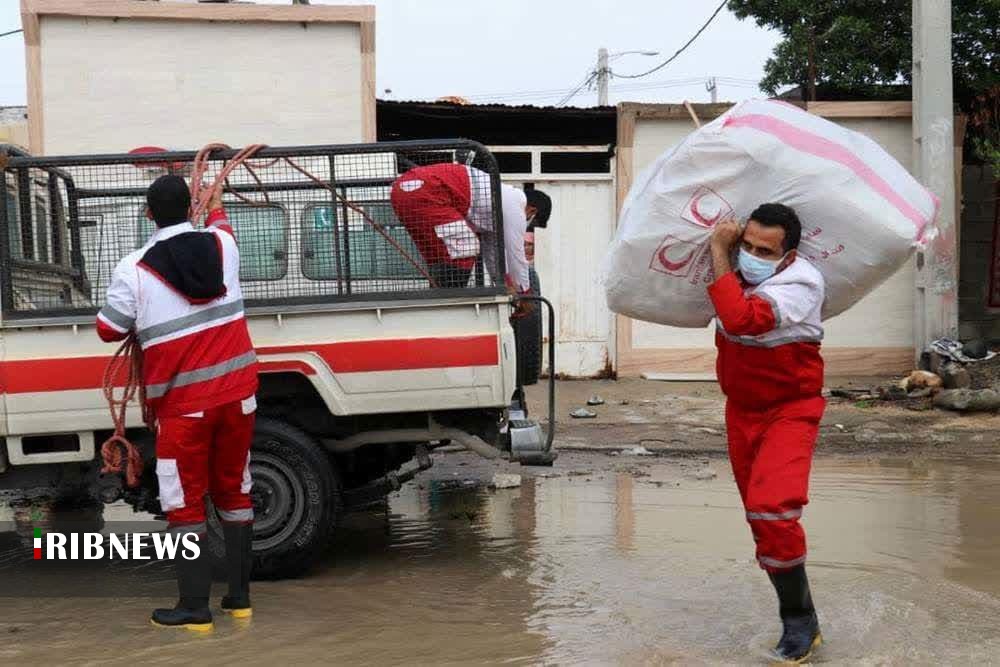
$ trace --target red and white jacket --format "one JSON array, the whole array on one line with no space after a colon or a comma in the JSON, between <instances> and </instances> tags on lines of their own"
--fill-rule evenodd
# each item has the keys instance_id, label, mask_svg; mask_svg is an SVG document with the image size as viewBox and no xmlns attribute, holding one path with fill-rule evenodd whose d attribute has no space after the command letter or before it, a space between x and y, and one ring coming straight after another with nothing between
<instances>
[{"instance_id":1,"label":"red and white jacket","mask_svg":"<svg viewBox=\"0 0 1000 667\"><path fill-rule=\"evenodd\" d=\"M157 416L168 417L195 413L254 395L258 385L256 357L246 324L239 276L240 258L234 235L222 209L210 212L204 229L196 229L188 222L157 229L145 246L123 258L113 273L105 305L97 316L97 331L103 341L122 340L133 329L144 353L143 370L147 401ZM192 263L190 250L203 254Z\"/></svg>"},{"instance_id":2,"label":"red and white jacket","mask_svg":"<svg viewBox=\"0 0 1000 667\"><path fill-rule=\"evenodd\" d=\"M824 281L820 272L806 260L800 257L778 274L756 286L745 285L736 273L730 271L707 288L717 314L716 344L718 349L717 373L721 388L729 400L742 407L764 409L789 401L820 396L822 392L824 368L820 347L823 334L821 311L824 299Z\"/></svg>"}]
</instances>

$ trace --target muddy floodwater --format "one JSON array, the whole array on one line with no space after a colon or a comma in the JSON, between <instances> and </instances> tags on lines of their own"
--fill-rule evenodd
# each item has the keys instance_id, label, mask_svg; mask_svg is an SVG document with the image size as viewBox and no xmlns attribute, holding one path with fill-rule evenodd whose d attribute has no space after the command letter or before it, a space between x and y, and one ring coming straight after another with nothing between
<instances>
[{"instance_id":1,"label":"muddy floodwater","mask_svg":"<svg viewBox=\"0 0 1000 667\"><path fill-rule=\"evenodd\" d=\"M255 617L245 626L217 615L216 631L208 636L148 627L150 607L168 600L147 597L0 596L0 664L190 664L239 665L368 664L372 665L559 664L629 665L762 664L779 631L773 593L763 573L753 564L751 540L726 461L564 454L553 471L524 479L519 488L491 491L485 485L496 468L463 454L440 455L434 468L392 498L388 508L348 516L340 530L340 539L320 565L302 579L255 583ZM810 574L826 642L814 662L829 664L905 665L990 664L1000 659L1000 459L939 460L892 458L820 458L815 463L805 523L810 542ZM0 577L11 576L4 554L0 554Z\"/></svg>"}]
</instances>

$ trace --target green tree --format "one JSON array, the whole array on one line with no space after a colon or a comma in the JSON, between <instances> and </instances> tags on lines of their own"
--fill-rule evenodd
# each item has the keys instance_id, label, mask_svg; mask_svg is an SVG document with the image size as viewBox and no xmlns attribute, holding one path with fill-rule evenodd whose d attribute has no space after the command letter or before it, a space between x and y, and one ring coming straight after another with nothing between
<instances>
[{"instance_id":1,"label":"green tree","mask_svg":"<svg viewBox=\"0 0 1000 667\"><path fill-rule=\"evenodd\" d=\"M778 30L783 38L766 64L761 88L773 95L786 86L800 86L805 99L817 99L818 91L825 97L909 97L909 90L899 88L910 84L912 65L912 9L910 0L730 0L728 7L739 19L753 19L759 26ZM996 114L984 113L984 106L994 105L1000 88L1000 64L997 59L1000 42L1000 0L953 0L953 36L952 47L954 92L957 105L970 116L970 141L982 158L987 159L983 152L996 137ZM985 125L976 123L975 118L989 118Z\"/></svg>"}]
</instances>

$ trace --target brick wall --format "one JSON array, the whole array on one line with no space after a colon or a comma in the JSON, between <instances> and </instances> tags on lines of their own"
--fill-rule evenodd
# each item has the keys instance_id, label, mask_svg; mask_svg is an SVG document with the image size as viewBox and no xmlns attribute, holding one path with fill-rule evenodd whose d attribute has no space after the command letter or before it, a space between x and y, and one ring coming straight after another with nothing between
<instances>
[{"instance_id":1,"label":"brick wall","mask_svg":"<svg viewBox=\"0 0 1000 667\"><path fill-rule=\"evenodd\" d=\"M989 269L992 256L993 229L996 203L995 181L990 167L964 165L963 170L962 194L963 202L961 234L959 332L962 339L981 338L1000 343L1000 308L989 309L988 305Z\"/></svg>"}]
</instances>

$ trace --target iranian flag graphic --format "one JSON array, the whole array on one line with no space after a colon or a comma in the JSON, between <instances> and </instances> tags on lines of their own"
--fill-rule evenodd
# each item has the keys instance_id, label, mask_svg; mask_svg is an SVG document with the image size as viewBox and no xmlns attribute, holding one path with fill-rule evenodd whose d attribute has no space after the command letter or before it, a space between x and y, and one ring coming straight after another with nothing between
<instances>
[{"instance_id":1,"label":"iranian flag graphic","mask_svg":"<svg viewBox=\"0 0 1000 667\"><path fill-rule=\"evenodd\" d=\"M36 560L42 559L42 532L41 528L35 527L34 530L34 553L33 558Z\"/></svg>"}]
</instances>

